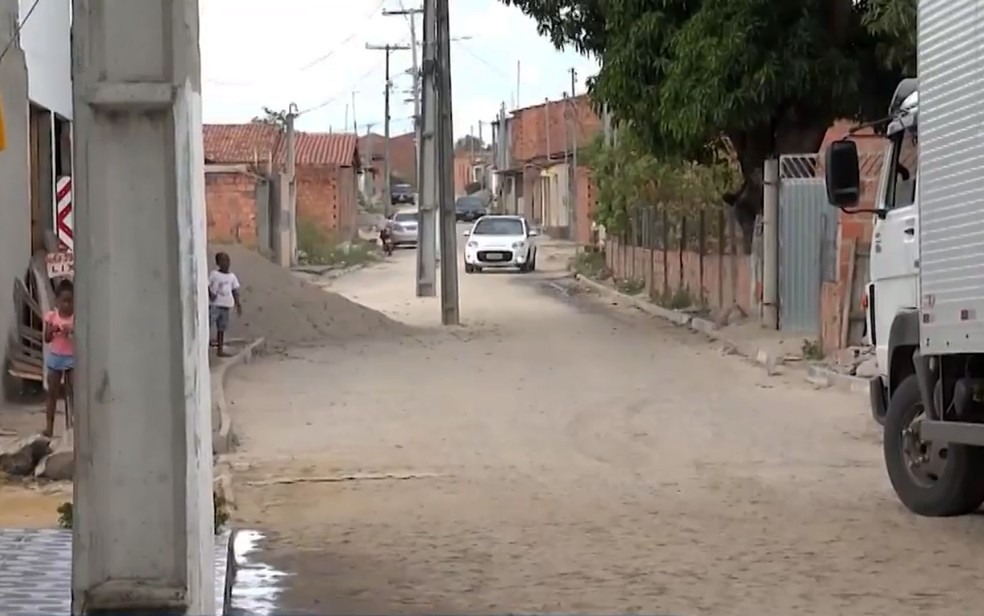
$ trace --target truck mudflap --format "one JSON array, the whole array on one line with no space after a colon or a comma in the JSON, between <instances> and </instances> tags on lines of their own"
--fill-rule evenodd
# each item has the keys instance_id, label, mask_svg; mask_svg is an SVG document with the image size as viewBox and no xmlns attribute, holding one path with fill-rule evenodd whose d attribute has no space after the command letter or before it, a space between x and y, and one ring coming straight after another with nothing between
<instances>
[{"instance_id":1,"label":"truck mudflap","mask_svg":"<svg viewBox=\"0 0 984 616\"><path fill-rule=\"evenodd\" d=\"M887 389L885 379L880 375L872 377L869 381L869 396L872 415L879 423L883 423L887 410Z\"/></svg>"}]
</instances>

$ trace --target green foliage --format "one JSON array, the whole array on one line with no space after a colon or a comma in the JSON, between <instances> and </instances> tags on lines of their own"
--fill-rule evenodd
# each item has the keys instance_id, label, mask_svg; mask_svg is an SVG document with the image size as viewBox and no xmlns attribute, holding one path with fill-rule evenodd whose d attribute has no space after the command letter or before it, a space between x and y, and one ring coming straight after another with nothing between
<instances>
[{"instance_id":1,"label":"green foliage","mask_svg":"<svg viewBox=\"0 0 984 616\"><path fill-rule=\"evenodd\" d=\"M673 310L682 310L690 308L698 304L693 295L687 287L681 287L675 290L667 290L654 298L655 303L666 308Z\"/></svg>"},{"instance_id":2,"label":"green foliage","mask_svg":"<svg viewBox=\"0 0 984 616\"><path fill-rule=\"evenodd\" d=\"M306 220L299 220L297 224L297 243L302 263L309 265L347 267L369 263L378 259L378 250L374 244L342 242L331 234L324 231L314 223Z\"/></svg>"},{"instance_id":3,"label":"green foliage","mask_svg":"<svg viewBox=\"0 0 984 616\"><path fill-rule=\"evenodd\" d=\"M616 289L620 292L627 295L634 296L640 294L645 288L645 283L643 280L635 278L625 278L617 281L616 285Z\"/></svg>"},{"instance_id":4,"label":"green foliage","mask_svg":"<svg viewBox=\"0 0 984 616\"><path fill-rule=\"evenodd\" d=\"M61 505L56 510L59 515L58 520L58 524L60 528L69 529L73 528L73 503L69 502L66 502Z\"/></svg>"},{"instance_id":5,"label":"green foliage","mask_svg":"<svg viewBox=\"0 0 984 616\"><path fill-rule=\"evenodd\" d=\"M572 269L580 275L596 280L602 280L607 277L608 271L605 252L598 250L585 250L577 254L572 261Z\"/></svg>"},{"instance_id":6,"label":"green foliage","mask_svg":"<svg viewBox=\"0 0 984 616\"><path fill-rule=\"evenodd\" d=\"M230 518L228 511L228 504L224 496L220 493L213 492L214 526L214 533L218 535ZM60 528L69 529L73 528L73 502L65 502L56 509L59 515L58 524Z\"/></svg>"},{"instance_id":7,"label":"green foliage","mask_svg":"<svg viewBox=\"0 0 984 616\"><path fill-rule=\"evenodd\" d=\"M288 112L282 110L278 111L266 106L262 107L262 115L256 116L252 119L253 123L267 124L276 126L282 129L286 129Z\"/></svg>"},{"instance_id":8,"label":"green foliage","mask_svg":"<svg viewBox=\"0 0 984 616\"><path fill-rule=\"evenodd\" d=\"M812 361L818 361L824 359L825 355L822 346L819 341L815 340L804 339L801 349L802 355L804 359Z\"/></svg>"},{"instance_id":9,"label":"green foliage","mask_svg":"<svg viewBox=\"0 0 984 616\"><path fill-rule=\"evenodd\" d=\"M840 117L883 116L892 91L913 59L913 0L585 0L502 0L536 19L539 29L558 47L570 47L599 58L602 70L591 82L592 95L598 103L606 103L620 124L631 123L643 149L661 159L707 162L727 139L733 149L746 183L755 179L764 158L773 153L815 150L832 120Z\"/></svg>"},{"instance_id":10,"label":"green foliage","mask_svg":"<svg viewBox=\"0 0 984 616\"><path fill-rule=\"evenodd\" d=\"M597 188L597 203L593 218L610 232L617 233L627 229L633 213L641 206L659 205L673 218L703 210L720 207L722 193L735 183L738 175L735 167L720 156L706 164L658 157L651 153L634 131L621 129L617 142L611 148L599 143L591 144L588 159Z\"/></svg>"}]
</instances>

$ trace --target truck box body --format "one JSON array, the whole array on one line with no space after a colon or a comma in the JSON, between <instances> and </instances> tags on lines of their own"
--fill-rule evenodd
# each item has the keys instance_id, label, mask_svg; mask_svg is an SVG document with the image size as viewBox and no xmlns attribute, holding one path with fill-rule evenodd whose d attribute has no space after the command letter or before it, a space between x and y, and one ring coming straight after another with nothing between
<instances>
[{"instance_id":1,"label":"truck box body","mask_svg":"<svg viewBox=\"0 0 984 616\"><path fill-rule=\"evenodd\" d=\"M919 86L918 122L919 154L918 194L919 224L920 343L923 354L984 353L984 0L921 0L918 4L918 64Z\"/></svg>"}]
</instances>

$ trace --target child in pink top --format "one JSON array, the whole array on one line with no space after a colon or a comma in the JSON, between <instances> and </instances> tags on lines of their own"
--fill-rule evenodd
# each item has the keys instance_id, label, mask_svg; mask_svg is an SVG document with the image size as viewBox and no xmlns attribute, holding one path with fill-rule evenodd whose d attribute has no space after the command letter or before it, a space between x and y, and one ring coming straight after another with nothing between
<instances>
[{"instance_id":1,"label":"child in pink top","mask_svg":"<svg viewBox=\"0 0 984 616\"><path fill-rule=\"evenodd\" d=\"M74 341L74 286L70 280L62 280L56 288L56 309L47 313L44 318L44 341L49 345L46 360L48 391L46 403L46 427L43 434L49 437L53 435L57 401L63 397L72 395L72 373L75 364Z\"/></svg>"}]
</instances>

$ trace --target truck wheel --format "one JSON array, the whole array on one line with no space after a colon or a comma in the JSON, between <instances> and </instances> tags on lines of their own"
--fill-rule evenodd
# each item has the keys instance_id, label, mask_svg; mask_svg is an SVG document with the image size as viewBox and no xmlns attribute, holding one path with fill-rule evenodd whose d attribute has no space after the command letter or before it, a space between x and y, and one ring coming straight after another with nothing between
<instances>
[{"instance_id":1,"label":"truck wheel","mask_svg":"<svg viewBox=\"0 0 984 616\"><path fill-rule=\"evenodd\" d=\"M902 382L891 397L884 420L884 452L886 468L892 485L900 501L910 510L919 515L931 517L942 517L968 514L978 509L984 501L984 448L921 441L918 434L918 423L925 415L915 374L911 375Z\"/></svg>"}]
</instances>

